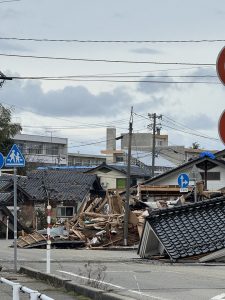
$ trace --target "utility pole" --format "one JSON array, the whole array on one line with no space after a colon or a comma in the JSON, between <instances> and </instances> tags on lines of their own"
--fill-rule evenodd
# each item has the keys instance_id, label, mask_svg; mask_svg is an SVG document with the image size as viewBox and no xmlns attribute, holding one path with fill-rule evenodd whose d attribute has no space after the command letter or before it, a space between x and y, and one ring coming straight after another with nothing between
<instances>
[{"instance_id":1,"label":"utility pole","mask_svg":"<svg viewBox=\"0 0 225 300\"><path fill-rule=\"evenodd\" d=\"M129 132L128 136L129 140L128 141L128 153L127 170L127 174L126 193L125 207L124 224L124 246L127 246L128 244L128 230L129 212L129 207L130 189L130 177L131 159L131 147L132 139L133 121L133 107L131 107L131 112L129 124Z\"/></svg>"},{"instance_id":2,"label":"utility pole","mask_svg":"<svg viewBox=\"0 0 225 300\"><path fill-rule=\"evenodd\" d=\"M156 130L160 130L161 127L158 127L161 125L156 123L156 119L162 119L162 115L158 115L155 113L151 114L148 114L149 118L153 120L153 123L149 125L149 128L152 128L153 132L152 145L152 177L154 177L155 167L155 162L156 150L155 143L156 145L156 140L155 136L156 134Z\"/></svg>"}]
</instances>

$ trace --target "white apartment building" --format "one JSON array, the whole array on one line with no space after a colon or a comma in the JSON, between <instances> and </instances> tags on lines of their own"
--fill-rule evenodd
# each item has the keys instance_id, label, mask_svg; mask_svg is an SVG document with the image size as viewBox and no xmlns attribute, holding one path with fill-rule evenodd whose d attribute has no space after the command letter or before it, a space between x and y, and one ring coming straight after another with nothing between
<instances>
[{"instance_id":1,"label":"white apartment building","mask_svg":"<svg viewBox=\"0 0 225 300\"><path fill-rule=\"evenodd\" d=\"M18 134L13 137L14 143L18 145L24 155L27 162L40 163L51 165L68 165L68 138L62 138L50 136L31 135L27 134Z\"/></svg>"}]
</instances>

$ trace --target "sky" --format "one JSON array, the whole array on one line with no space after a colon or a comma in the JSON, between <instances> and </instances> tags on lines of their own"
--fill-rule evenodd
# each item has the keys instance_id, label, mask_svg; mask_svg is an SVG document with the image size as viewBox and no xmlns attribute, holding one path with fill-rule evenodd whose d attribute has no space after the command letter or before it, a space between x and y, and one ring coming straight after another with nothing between
<instances>
[{"instance_id":1,"label":"sky","mask_svg":"<svg viewBox=\"0 0 225 300\"><path fill-rule=\"evenodd\" d=\"M224 109L225 99L225 87L219 80L216 70L217 55L225 45L225 41L211 41L215 40L225 40L225 0L208 1L148 0L135 1L131 0L115 1L99 0L17 0L15 1L0 1L0 69L6 76L19 77L37 77L33 79L15 79L5 82L0 91L0 102L13 110L13 121L22 123L23 133L69 138L68 151L74 152L98 154L105 149L106 127L117 127L117 136L128 131L131 108L133 106L133 132L148 132L151 121L147 114L163 115L159 125L164 134L169 134L169 145L182 145L189 147L197 141L202 148L220 150L225 148L218 135L218 121ZM43 80L43 77L68 77L61 80ZM38 39L42 41L35 41L26 39ZM101 42L103 41L122 41L120 42ZM162 42L143 42L145 41L164 41ZM45 39L62 41L44 41ZM201 42L186 42L192 40Z\"/></svg>"}]
</instances>

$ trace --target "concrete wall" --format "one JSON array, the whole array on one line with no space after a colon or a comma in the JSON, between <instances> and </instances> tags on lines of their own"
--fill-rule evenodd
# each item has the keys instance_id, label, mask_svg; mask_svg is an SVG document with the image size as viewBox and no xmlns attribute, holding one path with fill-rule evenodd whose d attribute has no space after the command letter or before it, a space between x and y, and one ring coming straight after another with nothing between
<instances>
[{"instance_id":1,"label":"concrete wall","mask_svg":"<svg viewBox=\"0 0 225 300\"><path fill-rule=\"evenodd\" d=\"M134 150L143 151L151 151L152 149L152 145L153 135L150 133L133 133L132 136L132 147ZM156 147L163 147L168 146L168 135L157 135L156 133ZM121 149L127 149L128 147L128 138L129 138L128 134L122 133L123 137L121 140Z\"/></svg>"}]
</instances>

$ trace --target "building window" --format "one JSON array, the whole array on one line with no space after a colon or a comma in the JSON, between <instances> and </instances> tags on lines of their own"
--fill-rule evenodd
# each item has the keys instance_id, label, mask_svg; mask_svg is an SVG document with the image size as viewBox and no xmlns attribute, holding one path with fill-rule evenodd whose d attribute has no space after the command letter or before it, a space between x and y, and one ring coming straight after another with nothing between
<instances>
[{"instance_id":1,"label":"building window","mask_svg":"<svg viewBox=\"0 0 225 300\"><path fill-rule=\"evenodd\" d=\"M207 180L220 180L220 172L207 172ZM205 180L205 174L204 172L200 172L202 179Z\"/></svg>"},{"instance_id":2,"label":"building window","mask_svg":"<svg viewBox=\"0 0 225 300\"><path fill-rule=\"evenodd\" d=\"M58 218L73 217L74 213L74 209L75 211L74 207L58 207L57 210L57 216Z\"/></svg>"},{"instance_id":3,"label":"building window","mask_svg":"<svg viewBox=\"0 0 225 300\"><path fill-rule=\"evenodd\" d=\"M126 187L126 178L117 178L116 181L116 188L119 189L125 189Z\"/></svg>"},{"instance_id":4,"label":"building window","mask_svg":"<svg viewBox=\"0 0 225 300\"><path fill-rule=\"evenodd\" d=\"M54 144L47 144L46 147L46 154L49 155L59 155L59 146Z\"/></svg>"},{"instance_id":5,"label":"building window","mask_svg":"<svg viewBox=\"0 0 225 300\"><path fill-rule=\"evenodd\" d=\"M124 160L123 156L116 156L116 162L123 162Z\"/></svg>"},{"instance_id":6,"label":"building window","mask_svg":"<svg viewBox=\"0 0 225 300\"><path fill-rule=\"evenodd\" d=\"M157 146L162 146L163 145L163 141L161 140L157 140L159 141L156 141Z\"/></svg>"}]
</instances>

